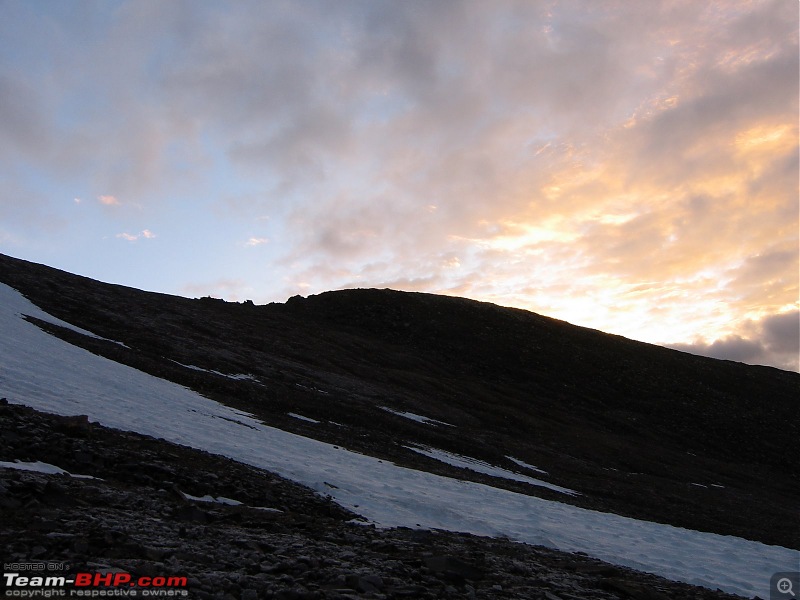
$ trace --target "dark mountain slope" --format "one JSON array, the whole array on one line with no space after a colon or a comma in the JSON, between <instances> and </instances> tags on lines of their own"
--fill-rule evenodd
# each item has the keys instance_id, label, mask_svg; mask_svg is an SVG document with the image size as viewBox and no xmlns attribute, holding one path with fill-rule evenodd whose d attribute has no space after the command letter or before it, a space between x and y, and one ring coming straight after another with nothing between
<instances>
[{"instance_id":1,"label":"dark mountain slope","mask_svg":"<svg viewBox=\"0 0 800 600\"><path fill-rule=\"evenodd\" d=\"M648 431L657 431L657 438L670 437L687 449L745 461L787 466L798 464L795 457L784 450L798 432L800 377L795 373L700 357L576 326L529 312L464 299L388 290L348 290L292 299L284 306L267 307L319 324L320 329L335 329L376 342L391 352L364 355L361 360L377 367L428 373L457 382L471 381L494 397L489 402L501 412L506 401L530 416L559 410L585 421L590 416L595 427L613 433L648 435ZM457 404L471 405L469 398L455 398ZM498 403L497 391L510 396ZM517 423L527 432L531 424ZM779 432L779 423L786 423L786 428Z\"/></svg>"},{"instance_id":2,"label":"dark mountain slope","mask_svg":"<svg viewBox=\"0 0 800 600\"><path fill-rule=\"evenodd\" d=\"M530 313L457 298L379 290L342 290L265 306L206 299L193 300L105 284L0 255L0 278L52 314L128 347L39 324L48 330L92 351L190 387L221 402L246 410L273 425L411 466L596 509L800 548L796 516L800 485L797 453L789 449L798 437L800 374L709 359L608 335ZM574 496L448 466L407 449L413 443L474 457L582 492ZM411 421L381 407L423 415L454 426L434 425ZM508 455L547 470L547 475L531 472L508 460ZM317 425L290 417L290 412L318 420ZM220 374L249 374L253 379L233 379Z\"/></svg>"}]
</instances>

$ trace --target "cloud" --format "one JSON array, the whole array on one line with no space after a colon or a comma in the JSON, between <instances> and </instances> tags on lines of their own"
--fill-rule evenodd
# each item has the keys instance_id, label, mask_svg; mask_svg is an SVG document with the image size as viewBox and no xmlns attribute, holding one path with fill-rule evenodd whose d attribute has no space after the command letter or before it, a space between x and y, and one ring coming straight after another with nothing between
<instances>
[{"instance_id":1,"label":"cloud","mask_svg":"<svg viewBox=\"0 0 800 600\"><path fill-rule=\"evenodd\" d=\"M116 237L131 242L135 242L141 239L153 239L157 237L154 233L147 229L145 229L140 232L136 234L132 234L125 232L117 234Z\"/></svg>"},{"instance_id":2,"label":"cloud","mask_svg":"<svg viewBox=\"0 0 800 600\"><path fill-rule=\"evenodd\" d=\"M710 343L699 341L689 344L670 344L672 348L687 352L721 359L754 364L772 365L787 370L800 371L800 311L795 310L768 316L757 322L745 324L744 329L750 331L752 337L744 338L740 335L733 334Z\"/></svg>"},{"instance_id":3,"label":"cloud","mask_svg":"<svg viewBox=\"0 0 800 600\"><path fill-rule=\"evenodd\" d=\"M800 353L800 312L794 311L767 317L762 321L761 326L764 343L765 348L769 351L779 353L793 354L796 358Z\"/></svg>"},{"instance_id":4,"label":"cloud","mask_svg":"<svg viewBox=\"0 0 800 600\"><path fill-rule=\"evenodd\" d=\"M722 359L740 362L754 362L761 358L764 354L765 349L763 345L757 341L743 339L741 336L733 335L724 339L716 340L704 349L706 355ZM702 345L699 345L698 349L703 349Z\"/></svg>"},{"instance_id":5,"label":"cloud","mask_svg":"<svg viewBox=\"0 0 800 600\"><path fill-rule=\"evenodd\" d=\"M255 220L269 213L270 268L282 274L271 293L295 292L300 281L310 293L348 285L392 285L434 292L461 293L656 342L695 339L718 340L715 352L737 357L767 349L768 330L749 331L744 324L785 313L797 300L798 58L797 5L783 0L746 2L436 2L293 2L192 3L131 3L79 6L74 12L36 11L21 2L10 7L0 27L0 45L20 61L0 64L0 110L13 117L0 125L0 177L15 184L0 195L0 214L34 229L59 214L46 201L71 188L110 207L127 207L131 197L153 218L180 208L200 223L220 219ZM263 245L267 238L253 237L237 247ZM142 233L119 235L132 241L149 237Z\"/></svg>"},{"instance_id":6,"label":"cloud","mask_svg":"<svg viewBox=\"0 0 800 600\"><path fill-rule=\"evenodd\" d=\"M121 205L120 201L114 196L110 195L102 195L97 198L99 202L105 206L117 206Z\"/></svg>"}]
</instances>

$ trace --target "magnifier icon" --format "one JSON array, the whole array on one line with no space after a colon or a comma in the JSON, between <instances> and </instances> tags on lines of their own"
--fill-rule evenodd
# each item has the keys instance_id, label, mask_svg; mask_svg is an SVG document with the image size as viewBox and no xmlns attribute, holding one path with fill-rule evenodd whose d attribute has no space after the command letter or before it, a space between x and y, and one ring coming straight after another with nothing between
<instances>
[{"instance_id":1,"label":"magnifier icon","mask_svg":"<svg viewBox=\"0 0 800 600\"><path fill-rule=\"evenodd\" d=\"M792 581L788 578L785 577L778 580L776 584L776 587L779 592L783 594L787 594L793 597L796 597L793 591L793 585Z\"/></svg>"}]
</instances>

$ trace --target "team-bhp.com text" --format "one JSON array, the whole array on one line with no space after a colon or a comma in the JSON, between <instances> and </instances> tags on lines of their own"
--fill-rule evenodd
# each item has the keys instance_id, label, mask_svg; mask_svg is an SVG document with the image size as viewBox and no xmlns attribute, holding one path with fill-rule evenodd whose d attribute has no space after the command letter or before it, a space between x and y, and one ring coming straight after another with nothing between
<instances>
[{"instance_id":1,"label":"team-bhp.com text","mask_svg":"<svg viewBox=\"0 0 800 600\"><path fill-rule=\"evenodd\" d=\"M103 596L160 597L188 596L187 587L187 578L179 576L133 577L127 573L100 573L78 572L74 576L54 575L40 576L13 572L3 574L5 586L5 597L31 598L36 597L70 597L74 596L95 597Z\"/></svg>"}]
</instances>

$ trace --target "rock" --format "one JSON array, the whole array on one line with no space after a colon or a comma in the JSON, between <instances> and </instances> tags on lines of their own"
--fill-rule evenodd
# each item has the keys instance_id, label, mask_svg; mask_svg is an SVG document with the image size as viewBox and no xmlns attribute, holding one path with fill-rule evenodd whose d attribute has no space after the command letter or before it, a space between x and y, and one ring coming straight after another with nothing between
<instances>
[{"instance_id":1,"label":"rock","mask_svg":"<svg viewBox=\"0 0 800 600\"><path fill-rule=\"evenodd\" d=\"M9 495L0 495L0 508L7 510L14 510L19 509L23 505L20 500Z\"/></svg>"},{"instance_id":2,"label":"rock","mask_svg":"<svg viewBox=\"0 0 800 600\"><path fill-rule=\"evenodd\" d=\"M609 577L617 576L621 573L620 569L611 565L605 565L601 564L597 565L593 564L588 565L584 564L579 564L575 566L575 571L579 573L598 575Z\"/></svg>"},{"instance_id":3,"label":"rock","mask_svg":"<svg viewBox=\"0 0 800 600\"><path fill-rule=\"evenodd\" d=\"M369 574L358 577L356 589L362 592L378 592L382 590L384 586L383 580L379 575Z\"/></svg>"},{"instance_id":4,"label":"rock","mask_svg":"<svg viewBox=\"0 0 800 600\"><path fill-rule=\"evenodd\" d=\"M71 435L85 435L91 431L92 427L88 415L77 415L75 416L67 416L61 417L58 429Z\"/></svg>"},{"instance_id":5,"label":"rock","mask_svg":"<svg viewBox=\"0 0 800 600\"><path fill-rule=\"evenodd\" d=\"M181 562L187 562L207 565L212 563L214 559L210 555L198 552L186 551L179 551L174 554L174 557Z\"/></svg>"},{"instance_id":6,"label":"rock","mask_svg":"<svg viewBox=\"0 0 800 600\"><path fill-rule=\"evenodd\" d=\"M603 587L610 590L622 592L635 600L669 600L668 596L654 589L646 587L642 585L622 579L614 578L608 578L603 580Z\"/></svg>"},{"instance_id":7,"label":"rock","mask_svg":"<svg viewBox=\"0 0 800 600\"><path fill-rule=\"evenodd\" d=\"M209 520L209 514L193 505L185 505L177 509L174 514L175 518L185 522L204 523Z\"/></svg>"},{"instance_id":8,"label":"rock","mask_svg":"<svg viewBox=\"0 0 800 600\"><path fill-rule=\"evenodd\" d=\"M421 598L427 590L424 586L418 585L407 585L405 586L392 587L391 592L391 597L412 598Z\"/></svg>"},{"instance_id":9,"label":"rock","mask_svg":"<svg viewBox=\"0 0 800 600\"><path fill-rule=\"evenodd\" d=\"M443 575L451 579L459 581L464 580L477 580L482 579L483 575L480 569L454 556L432 556L424 559L425 566L432 571Z\"/></svg>"}]
</instances>

